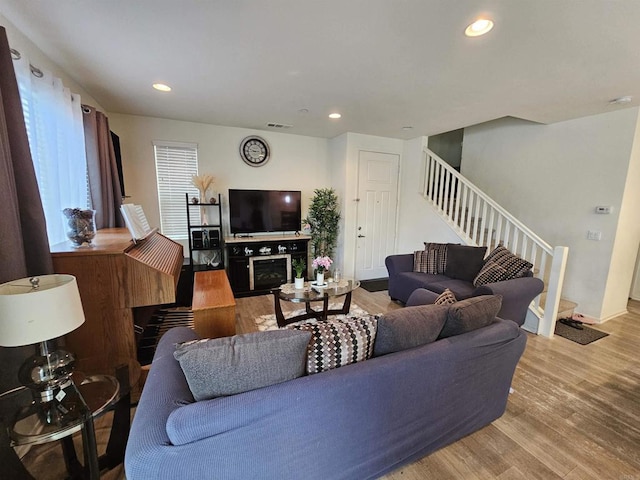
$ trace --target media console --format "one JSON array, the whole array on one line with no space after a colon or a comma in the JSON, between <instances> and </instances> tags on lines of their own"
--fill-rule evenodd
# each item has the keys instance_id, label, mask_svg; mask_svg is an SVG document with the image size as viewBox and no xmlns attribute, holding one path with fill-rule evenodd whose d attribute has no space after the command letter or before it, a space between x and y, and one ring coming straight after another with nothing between
<instances>
[{"instance_id":1,"label":"media console","mask_svg":"<svg viewBox=\"0 0 640 480\"><path fill-rule=\"evenodd\" d=\"M304 260L309 271L308 244L311 237L307 235L257 235L253 237L225 237L225 243L228 265L228 275L231 287L236 297L243 296L259 295L267 293L283 284L292 282L295 275L292 268L292 262L296 259Z\"/></svg>"}]
</instances>

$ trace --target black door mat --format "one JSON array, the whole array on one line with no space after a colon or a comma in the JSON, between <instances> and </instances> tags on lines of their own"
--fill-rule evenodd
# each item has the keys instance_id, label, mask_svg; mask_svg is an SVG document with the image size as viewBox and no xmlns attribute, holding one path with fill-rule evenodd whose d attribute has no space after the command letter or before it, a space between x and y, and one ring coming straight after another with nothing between
<instances>
[{"instance_id":1,"label":"black door mat","mask_svg":"<svg viewBox=\"0 0 640 480\"><path fill-rule=\"evenodd\" d=\"M579 324L583 329L578 329L564 324L557 321L555 327L555 334L562 337L582 345L586 345L609 335L609 334L586 326L585 324Z\"/></svg>"},{"instance_id":2,"label":"black door mat","mask_svg":"<svg viewBox=\"0 0 640 480\"><path fill-rule=\"evenodd\" d=\"M364 289L369 292L376 292L381 291L388 290L388 278L378 278L380 279L362 280L360 286Z\"/></svg>"}]
</instances>

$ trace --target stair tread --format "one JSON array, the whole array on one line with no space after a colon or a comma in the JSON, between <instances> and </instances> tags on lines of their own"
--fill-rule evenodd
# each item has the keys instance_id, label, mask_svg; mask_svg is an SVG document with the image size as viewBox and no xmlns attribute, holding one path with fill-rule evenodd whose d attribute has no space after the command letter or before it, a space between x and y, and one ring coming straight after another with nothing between
<instances>
[{"instance_id":1,"label":"stair tread","mask_svg":"<svg viewBox=\"0 0 640 480\"><path fill-rule=\"evenodd\" d=\"M567 299L561 298L559 304L558 311L561 312L571 310L577 308L578 304ZM540 306L543 307L545 306L547 293L543 292L540 296Z\"/></svg>"}]
</instances>

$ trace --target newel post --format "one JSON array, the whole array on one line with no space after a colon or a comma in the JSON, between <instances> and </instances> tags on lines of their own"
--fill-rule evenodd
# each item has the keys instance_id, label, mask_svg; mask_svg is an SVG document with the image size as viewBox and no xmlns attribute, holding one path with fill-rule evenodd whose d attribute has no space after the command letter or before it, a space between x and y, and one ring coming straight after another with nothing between
<instances>
[{"instance_id":1,"label":"newel post","mask_svg":"<svg viewBox=\"0 0 640 480\"><path fill-rule=\"evenodd\" d=\"M551 338L554 334L563 284L568 254L568 247L559 246L554 248L553 257L549 278L548 290L545 304L544 313L538 325L538 334Z\"/></svg>"}]
</instances>

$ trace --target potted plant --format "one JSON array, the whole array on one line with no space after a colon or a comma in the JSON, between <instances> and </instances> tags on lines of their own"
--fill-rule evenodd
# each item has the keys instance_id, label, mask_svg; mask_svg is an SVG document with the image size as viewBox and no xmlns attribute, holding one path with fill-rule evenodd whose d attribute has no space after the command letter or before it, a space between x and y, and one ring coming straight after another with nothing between
<instances>
[{"instance_id":1,"label":"potted plant","mask_svg":"<svg viewBox=\"0 0 640 480\"><path fill-rule=\"evenodd\" d=\"M321 286L325 284L324 279L324 272L329 269L333 262L331 258L327 256L322 257L317 257L313 260L312 267L317 270L316 285Z\"/></svg>"},{"instance_id":2,"label":"potted plant","mask_svg":"<svg viewBox=\"0 0 640 480\"><path fill-rule=\"evenodd\" d=\"M338 198L334 190L330 188L316 189L310 205L308 214L305 222L309 225L313 252L316 257L332 257L337 243L339 227L340 214L338 202Z\"/></svg>"},{"instance_id":3,"label":"potted plant","mask_svg":"<svg viewBox=\"0 0 640 480\"><path fill-rule=\"evenodd\" d=\"M297 258L292 261L292 266L295 271L296 275L294 281L296 289L302 289L304 286L304 273L306 268L306 264L303 259Z\"/></svg>"}]
</instances>

